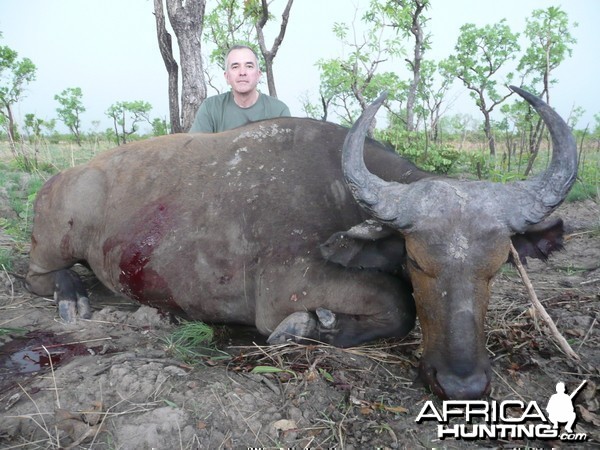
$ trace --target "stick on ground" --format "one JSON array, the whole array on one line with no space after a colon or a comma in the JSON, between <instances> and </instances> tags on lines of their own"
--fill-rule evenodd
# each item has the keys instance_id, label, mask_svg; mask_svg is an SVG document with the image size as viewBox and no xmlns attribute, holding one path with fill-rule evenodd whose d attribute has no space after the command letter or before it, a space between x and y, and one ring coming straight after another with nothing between
<instances>
[{"instance_id":1,"label":"stick on ground","mask_svg":"<svg viewBox=\"0 0 600 450\"><path fill-rule=\"evenodd\" d=\"M515 264L525 286L529 294L530 299L535 309L548 326L555 340L566 355L579 362L580 358L570 345L557 328L552 318L548 314L544 307L539 300L535 292L532 284L520 260L518 253L511 242L510 247L511 253Z\"/></svg>"}]
</instances>

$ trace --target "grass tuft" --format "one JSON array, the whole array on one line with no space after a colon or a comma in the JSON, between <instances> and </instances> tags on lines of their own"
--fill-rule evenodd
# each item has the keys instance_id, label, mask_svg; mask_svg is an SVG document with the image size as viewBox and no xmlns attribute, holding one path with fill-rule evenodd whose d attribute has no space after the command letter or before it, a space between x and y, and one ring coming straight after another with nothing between
<instances>
[{"instance_id":1,"label":"grass tuft","mask_svg":"<svg viewBox=\"0 0 600 450\"><path fill-rule=\"evenodd\" d=\"M196 365L201 364L206 360L229 359L230 355L222 351L217 349L213 341L214 333L213 328L202 322L191 322L184 322L170 335L163 338L166 349L172 356L190 365Z\"/></svg>"}]
</instances>

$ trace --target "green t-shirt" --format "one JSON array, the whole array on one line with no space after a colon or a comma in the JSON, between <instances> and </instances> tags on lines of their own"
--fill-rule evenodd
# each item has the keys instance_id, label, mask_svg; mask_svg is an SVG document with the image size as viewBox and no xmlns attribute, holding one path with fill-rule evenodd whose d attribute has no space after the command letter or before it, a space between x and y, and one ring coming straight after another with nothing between
<instances>
[{"instance_id":1,"label":"green t-shirt","mask_svg":"<svg viewBox=\"0 0 600 450\"><path fill-rule=\"evenodd\" d=\"M256 103L248 108L242 108L237 105L233 99L233 95L231 91L207 98L201 105L190 130L191 133L196 132L213 133L220 132L235 128L246 124L250 122L271 118L285 116L290 116L289 108L281 101L273 97L261 93Z\"/></svg>"}]
</instances>

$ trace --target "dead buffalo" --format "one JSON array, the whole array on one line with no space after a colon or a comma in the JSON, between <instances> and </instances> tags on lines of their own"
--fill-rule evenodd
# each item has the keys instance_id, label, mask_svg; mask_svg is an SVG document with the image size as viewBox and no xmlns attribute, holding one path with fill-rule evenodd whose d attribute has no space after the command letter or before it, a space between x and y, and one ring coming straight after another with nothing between
<instances>
[{"instance_id":1,"label":"dead buffalo","mask_svg":"<svg viewBox=\"0 0 600 450\"><path fill-rule=\"evenodd\" d=\"M541 115L553 135L553 159L546 172L530 180L506 185L444 178L425 173L376 142L365 138L365 133L382 100L369 107L350 131L334 124L299 118L281 118L253 124L221 134L173 135L130 144L105 153L86 164L60 172L43 186L36 201L29 270L26 280L33 293L56 296L61 318L68 321L91 313L84 287L70 266L84 261L107 287L126 297L197 320L254 325L273 342L302 337L350 347L379 337L404 336L414 326L415 306L422 327L424 344L421 373L436 395L451 398L476 398L486 394L490 386L490 370L483 329L492 278L507 259L511 238L522 254L544 258L562 243L562 222L542 222L563 201L576 176L576 149L571 133L560 117L539 99L515 88Z\"/></svg>"}]
</instances>

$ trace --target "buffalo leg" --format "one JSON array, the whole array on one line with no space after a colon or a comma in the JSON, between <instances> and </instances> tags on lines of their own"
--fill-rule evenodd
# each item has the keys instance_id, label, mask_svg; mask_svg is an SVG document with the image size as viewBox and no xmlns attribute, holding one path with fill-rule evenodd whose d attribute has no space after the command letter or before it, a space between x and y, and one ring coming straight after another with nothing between
<instances>
[{"instance_id":1,"label":"buffalo leg","mask_svg":"<svg viewBox=\"0 0 600 450\"><path fill-rule=\"evenodd\" d=\"M268 336L271 343L280 343L292 340L299 342L306 340L316 340L340 347L355 346L375 339L389 337L404 337L414 326L416 316L414 300L409 286L397 277L377 272L350 270L341 270L325 262L308 265L304 259L300 258L288 265L268 266L260 273L256 285L256 314L255 323L259 331Z\"/></svg>"},{"instance_id":2,"label":"buffalo leg","mask_svg":"<svg viewBox=\"0 0 600 450\"><path fill-rule=\"evenodd\" d=\"M289 340L301 343L316 341L327 343L339 347L349 347L361 344L378 338L391 337L403 337L411 331L415 322L415 310L408 302L406 308L401 311L396 309L395 313L382 315L383 317L354 315L341 313L336 313L324 308L317 308L314 312L304 311L292 313L283 320L270 335L268 339L269 344L283 343Z\"/></svg>"},{"instance_id":3,"label":"buffalo leg","mask_svg":"<svg viewBox=\"0 0 600 450\"><path fill-rule=\"evenodd\" d=\"M57 305L60 317L67 322L75 322L78 314L82 318L87 319L91 318L91 308L87 292L79 276L73 270L66 269L55 272L55 285L54 298Z\"/></svg>"},{"instance_id":4,"label":"buffalo leg","mask_svg":"<svg viewBox=\"0 0 600 450\"><path fill-rule=\"evenodd\" d=\"M27 273L26 281L28 289L32 292L39 295L49 295L53 292L55 301L61 318L67 322L75 322L78 316L88 320L91 316L91 311L90 302L85 288L78 274L69 269L62 269L52 272L40 274L33 271L31 266L28 275Z\"/></svg>"}]
</instances>

